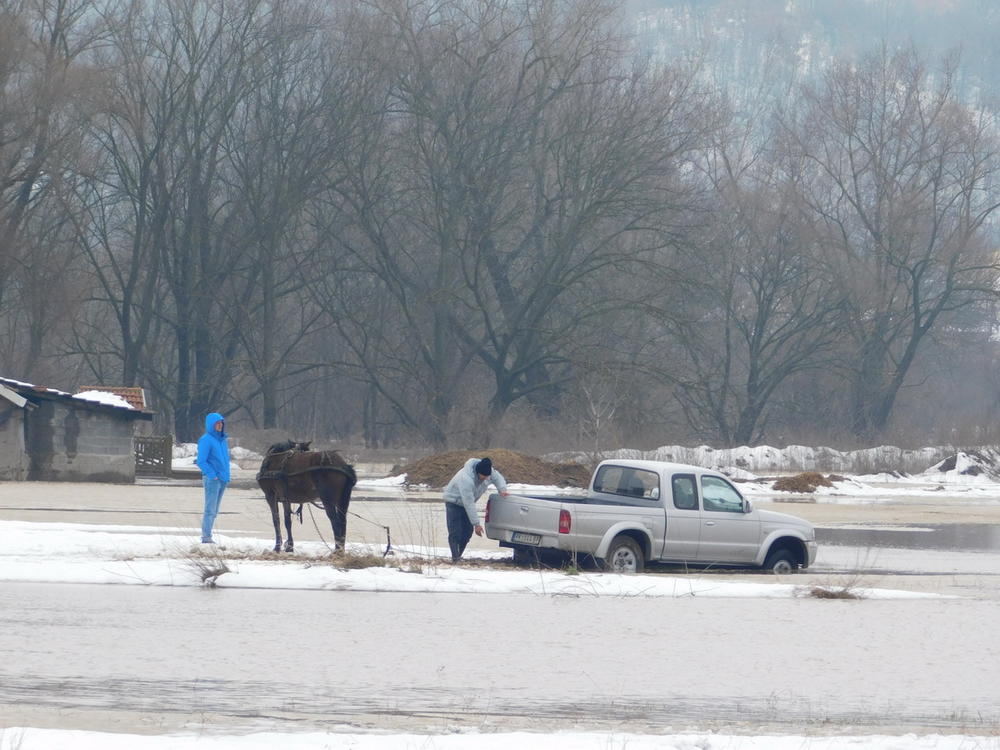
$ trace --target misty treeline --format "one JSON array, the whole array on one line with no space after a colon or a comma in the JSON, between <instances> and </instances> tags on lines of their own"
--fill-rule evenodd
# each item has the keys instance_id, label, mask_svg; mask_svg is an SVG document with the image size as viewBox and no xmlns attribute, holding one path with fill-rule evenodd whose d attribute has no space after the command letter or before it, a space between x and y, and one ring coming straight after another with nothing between
<instances>
[{"instance_id":1,"label":"misty treeline","mask_svg":"<svg viewBox=\"0 0 1000 750\"><path fill-rule=\"evenodd\" d=\"M236 425L385 446L613 447L701 441L720 444L991 438L997 391L992 340L997 286L997 126L995 110L957 94L958 57L926 57L917 46L878 45L806 75L781 65L726 86L708 49L674 57L635 43L626 9L597 0L0 0L0 375L68 390L85 385L142 385L157 412L157 429L187 440L199 434L205 412L220 410Z\"/></svg>"}]
</instances>

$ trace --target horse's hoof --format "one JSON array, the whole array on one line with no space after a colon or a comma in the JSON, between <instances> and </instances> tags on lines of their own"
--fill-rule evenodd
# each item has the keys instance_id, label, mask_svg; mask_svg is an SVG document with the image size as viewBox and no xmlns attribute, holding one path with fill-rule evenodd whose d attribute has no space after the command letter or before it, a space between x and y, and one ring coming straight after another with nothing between
<instances>
[{"instance_id":1,"label":"horse's hoof","mask_svg":"<svg viewBox=\"0 0 1000 750\"><path fill-rule=\"evenodd\" d=\"M281 551L281 547L280 545L276 545L273 549L273 552L278 553L282 552Z\"/></svg>"},{"instance_id":2,"label":"horse's hoof","mask_svg":"<svg viewBox=\"0 0 1000 750\"><path fill-rule=\"evenodd\" d=\"M289 553L294 552L294 547L291 545L286 545L284 549L284 551Z\"/></svg>"}]
</instances>

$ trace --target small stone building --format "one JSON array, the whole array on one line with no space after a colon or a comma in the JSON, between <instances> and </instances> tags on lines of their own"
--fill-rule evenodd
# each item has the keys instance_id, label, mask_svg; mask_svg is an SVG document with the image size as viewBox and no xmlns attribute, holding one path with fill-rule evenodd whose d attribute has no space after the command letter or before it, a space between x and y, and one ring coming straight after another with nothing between
<instances>
[{"instance_id":1,"label":"small stone building","mask_svg":"<svg viewBox=\"0 0 1000 750\"><path fill-rule=\"evenodd\" d=\"M153 415L148 411L78 398L61 391L0 378L0 480L31 480L132 483L135 478L134 436L137 424L152 421Z\"/></svg>"},{"instance_id":2,"label":"small stone building","mask_svg":"<svg viewBox=\"0 0 1000 750\"><path fill-rule=\"evenodd\" d=\"M140 387L110 386L79 386L78 392L98 391L112 394L119 397L137 410L145 412L149 410L144 389ZM148 436L152 434L153 427L152 420L147 421L143 420L135 422L135 436Z\"/></svg>"}]
</instances>

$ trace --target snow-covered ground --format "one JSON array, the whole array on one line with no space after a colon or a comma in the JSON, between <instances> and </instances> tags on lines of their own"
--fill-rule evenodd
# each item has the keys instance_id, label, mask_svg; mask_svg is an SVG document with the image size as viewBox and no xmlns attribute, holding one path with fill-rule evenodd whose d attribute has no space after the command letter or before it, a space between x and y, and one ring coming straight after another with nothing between
<instances>
[{"instance_id":1,"label":"snow-covered ground","mask_svg":"<svg viewBox=\"0 0 1000 750\"><path fill-rule=\"evenodd\" d=\"M647 575L629 576L600 573L569 575L561 571L517 571L441 563L448 551L398 545L388 567L343 568L315 562L329 556L326 546L317 542L298 543L296 565L280 560L241 559L243 555L256 557L271 544L269 539L217 535L221 548L198 544L191 529L0 521L0 580L9 582L191 586L202 586L205 568L215 569L224 563L228 570L211 581L219 587L387 592L489 593L608 596L678 597L682 596L787 598L802 595L801 587L791 583L759 583L724 579L714 575L705 580L690 576ZM871 599L924 597L928 594L888 589L865 589L858 592ZM510 558L509 551L468 551L466 560ZM348 544L349 555L380 555L379 545Z\"/></svg>"},{"instance_id":2,"label":"snow-covered ground","mask_svg":"<svg viewBox=\"0 0 1000 750\"><path fill-rule=\"evenodd\" d=\"M180 735L157 736L27 728L10 728L0 734L0 750L182 750L271 750L277 747L287 750L316 750L339 748L359 750L510 750L514 748L556 750L996 750L1000 745L1000 738L959 735L915 735L889 736L871 735L826 737L808 736L689 734L642 735L623 732L597 733L560 732L548 734L514 733L483 734L457 733L443 735L322 733L259 733L242 736Z\"/></svg>"}]
</instances>

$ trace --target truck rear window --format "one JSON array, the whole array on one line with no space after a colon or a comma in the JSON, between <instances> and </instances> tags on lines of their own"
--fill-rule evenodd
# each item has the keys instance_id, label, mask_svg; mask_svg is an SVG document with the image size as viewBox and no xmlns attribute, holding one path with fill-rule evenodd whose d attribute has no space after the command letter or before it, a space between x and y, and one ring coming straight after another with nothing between
<instances>
[{"instance_id":1,"label":"truck rear window","mask_svg":"<svg viewBox=\"0 0 1000 750\"><path fill-rule=\"evenodd\" d=\"M659 497L659 475L655 472L629 467L609 465L600 468L594 478L593 487L594 491L645 499L654 500Z\"/></svg>"}]
</instances>

